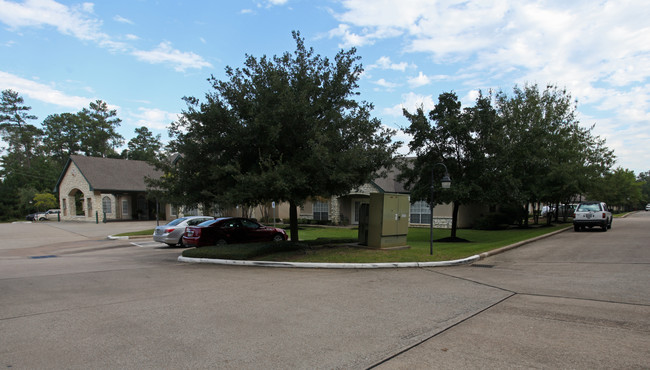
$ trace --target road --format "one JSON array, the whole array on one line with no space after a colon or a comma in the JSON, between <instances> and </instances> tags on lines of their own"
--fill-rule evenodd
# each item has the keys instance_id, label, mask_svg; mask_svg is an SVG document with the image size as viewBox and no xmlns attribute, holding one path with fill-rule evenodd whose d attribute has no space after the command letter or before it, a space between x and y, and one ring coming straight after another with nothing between
<instances>
[{"instance_id":1,"label":"road","mask_svg":"<svg viewBox=\"0 0 650 370\"><path fill-rule=\"evenodd\" d=\"M615 220L610 232L563 233L481 261L471 267L352 270L294 269L184 264L175 260L182 250L147 241L109 241L103 236L115 232L99 225L55 223L0 225L0 314L0 366L15 369L56 368L367 368L397 369L428 368L650 368L650 211ZM125 228L127 224L103 226Z\"/></svg>"}]
</instances>

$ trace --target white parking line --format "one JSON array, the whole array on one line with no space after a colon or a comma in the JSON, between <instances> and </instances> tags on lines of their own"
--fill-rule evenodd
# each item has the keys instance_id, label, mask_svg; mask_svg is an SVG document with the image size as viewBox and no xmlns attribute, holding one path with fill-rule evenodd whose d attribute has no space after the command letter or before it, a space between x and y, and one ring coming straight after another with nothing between
<instances>
[{"instance_id":1,"label":"white parking line","mask_svg":"<svg viewBox=\"0 0 650 370\"><path fill-rule=\"evenodd\" d=\"M152 248L167 247L167 245L168 244L151 241L146 241L142 242L131 242L131 244L139 247L146 248Z\"/></svg>"}]
</instances>

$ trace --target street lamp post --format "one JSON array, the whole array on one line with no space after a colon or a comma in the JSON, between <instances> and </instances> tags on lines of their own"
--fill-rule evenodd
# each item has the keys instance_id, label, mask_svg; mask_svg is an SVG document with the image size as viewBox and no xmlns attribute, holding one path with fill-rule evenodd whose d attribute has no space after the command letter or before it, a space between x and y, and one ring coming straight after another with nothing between
<instances>
[{"instance_id":1,"label":"street lamp post","mask_svg":"<svg viewBox=\"0 0 650 370\"><path fill-rule=\"evenodd\" d=\"M442 163L435 163L431 170L431 175L430 198L430 255L434 254L433 253L433 219L434 197L434 185L435 181L434 176L434 167L437 165L442 165L445 169L445 173L441 181L441 185L443 189L448 189L451 185L451 180L448 173L447 167Z\"/></svg>"}]
</instances>

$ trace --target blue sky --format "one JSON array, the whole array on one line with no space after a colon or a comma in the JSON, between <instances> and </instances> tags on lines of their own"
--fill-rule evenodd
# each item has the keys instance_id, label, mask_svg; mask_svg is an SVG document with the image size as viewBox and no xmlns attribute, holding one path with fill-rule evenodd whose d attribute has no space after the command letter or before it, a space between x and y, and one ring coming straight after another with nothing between
<instances>
[{"instance_id":1,"label":"blue sky","mask_svg":"<svg viewBox=\"0 0 650 370\"><path fill-rule=\"evenodd\" d=\"M123 121L119 131L127 140L134 136L134 129L144 125L167 140L167 127L185 107L182 96L202 97L211 88L206 80L212 75L223 80L225 66L241 67L246 55L278 55L296 48L290 32L297 29L318 54L332 58L341 49L356 47L365 69L360 84L360 98L375 105L374 115L386 125L397 129L407 124L401 113L402 107L412 110L421 105L430 110L441 92L455 91L465 106L472 105L478 90L503 90L510 93L514 84L536 83L543 87L550 83L567 88L578 101L579 119L584 126L596 125L593 133L607 139L608 146L616 151L617 165L638 172L650 170L650 4L645 0L582 1L438 0L346 0L312 1L301 0L179 1L117 0L94 2L39 0L16 1L0 0L0 90L16 89L38 117L37 124L52 113L77 112L98 98L107 102ZM401 133L396 139L408 141Z\"/></svg>"}]
</instances>

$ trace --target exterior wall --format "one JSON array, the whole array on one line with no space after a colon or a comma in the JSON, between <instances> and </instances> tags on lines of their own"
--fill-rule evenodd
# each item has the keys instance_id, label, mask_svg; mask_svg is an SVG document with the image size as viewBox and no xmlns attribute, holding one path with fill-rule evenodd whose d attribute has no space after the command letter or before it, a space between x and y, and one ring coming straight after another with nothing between
<instances>
[{"instance_id":1,"label":"exterior wall","mask_svg":"<svg viewBox=\"0 0 650 370\"><path fill-rule=\"evenodd\" d=\"M474 222L477 218L483 214L489 213L489 206L474 204L468 205L461 205L459 209L458 222L458 228L470 228L474 226Z\"/></svg>"},{"instance_id":2,"label":"exterior wall","mask_svg":"<svg viewBox=\"0 0 650 370\"><path fill-rule=\"evenodd\" d=\"M93 210L96 195L90 190L90 186L75 164L71 163L63 177L59 189L60 209L62 210L61 217L62 220L67 220L90 221L94 217ZM84 215L76 215L76 208L75 195L78 191L82 194L82 200ZM88 199L91 199L91 210L88 209Z\"/></svg>"},{"instance_id":3,"label":"exterior wall","mask_svg":"<svg viewBox=\"0 0 650 370\"><path fill-rule=\"evenodd\" d=\"M290 216L290 207L288 202L275 202L275 208L273 208L271 203L259 206L254 208L252 213L252 217L260 221L264 219L271 219L275 217L277 219L288 219Z\"/></svg>"},{"instance_id":4,"label":"exterior wall","mask_svg":"<svg viewBox=\"0 0 650 370\"><path fill-rule=\"evenodd\" d=\"M313 217L313 204L312 200L307 200L303 205L298 208L298 218L308 219L312 219Z\"/></svg>"},{"instance_id":5,"label":"exterior wall","mask_svg":"<svg viewBox=\"0 0 650 370\"><path fill-rule=\"evenodd\" d=\"M435 206L434 205L433 213L432 218L433 216L433 224L434 228L442 228L451 229L452 225L452 218L453 208L452 204L440 204Z\"/></svg>"}]
</instances>

